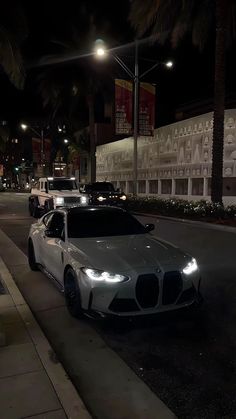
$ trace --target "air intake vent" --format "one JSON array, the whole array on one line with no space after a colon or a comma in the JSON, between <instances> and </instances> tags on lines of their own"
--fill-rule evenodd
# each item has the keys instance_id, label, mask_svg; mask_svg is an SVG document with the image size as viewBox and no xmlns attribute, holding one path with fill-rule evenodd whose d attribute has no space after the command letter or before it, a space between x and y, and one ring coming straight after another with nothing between
<instances>
[{"instance_id":1,"label":"air intake vent","mask_svg":"<svg viewBox=\"0 0 236 419\"><path fill-rule=\"evenodd\" d=\"M179 295L182 291L182 278L180 272L176 271L173 271L165 273L163 281L163 290L162 301L163 305L167 305L175 303Z\"/></svg>"},{"instance_id":2,"label":"air intake vent","mask_svg":"<svg viewBox=\"0 0 236 419\"><path fill-rule=\"evenodd\" d=\"M145 275L140 275L137 280L136 289L136 297L138 302L142 308L149 308L154 307L156 306L158 302L159 290L159 282L157 277L153 274L143 274Z\"/></svg>"}]
</instances>

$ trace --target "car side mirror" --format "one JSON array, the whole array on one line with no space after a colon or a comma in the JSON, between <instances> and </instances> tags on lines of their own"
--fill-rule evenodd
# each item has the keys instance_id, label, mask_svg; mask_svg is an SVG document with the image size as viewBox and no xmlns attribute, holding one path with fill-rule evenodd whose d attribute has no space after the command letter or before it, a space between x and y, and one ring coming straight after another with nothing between
<instances>
[{"instance_id":1,"label":"car side mirror","mask_svg":"<svg viewBox=\"0 0 236 419\"><path fill-rule=\"evenodd\" d=\"M55 230L46 229L45 231L45 235L46 237L55 238L61 238L61 233L59 231Z\"/></svg>"},{"instance_id":2,"label":"car side mirror","mask_svg":"<svg viewBox=\"0 0 236 419\"><path fill-rule=\"evenodd\" d=\"M151 223L152 224L145 224L145 230L148 232L153 231L155 229L155 225Z\"/></svg>"}]
</instances>

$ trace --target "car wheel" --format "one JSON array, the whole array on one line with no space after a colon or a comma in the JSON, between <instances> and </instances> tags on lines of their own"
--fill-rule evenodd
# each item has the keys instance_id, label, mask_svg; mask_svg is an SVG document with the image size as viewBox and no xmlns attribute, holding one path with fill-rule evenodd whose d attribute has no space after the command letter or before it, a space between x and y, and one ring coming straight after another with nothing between
<instances>
[{"instance_id":1,"label":"car wheel","mask_svg":"<svg viewBox=\"0 0 236 419\"><path fill-rule=\"evenodd\" d=\"M78 285L77 282L75 272L70 268L66 271L65 275L64 284L64 291L67 309L72 316L77 318L81 317L83 313L81 305L81 298Z\"/></svg>"},{"instance_id":2,"label":"car wheel","mask_svg":"<svg viewBox=\"0 0 236 419\"><path fill-rule=\"evenodd\" d=\"M35 257L34 247L32 241L33 240L29 240L28 245L28 262L30 267L32 271L37 271L39 270L38 265L36 262Z\"/></svg>"}]
</instances>

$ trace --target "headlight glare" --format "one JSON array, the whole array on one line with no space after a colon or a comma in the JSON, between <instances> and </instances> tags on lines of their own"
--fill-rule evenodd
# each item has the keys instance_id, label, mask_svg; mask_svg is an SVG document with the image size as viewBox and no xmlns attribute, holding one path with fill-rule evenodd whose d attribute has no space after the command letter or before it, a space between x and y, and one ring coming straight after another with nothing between
<instances>
[{"instance_id":1,"label":"headlight glare","mask_svg":"<svg viewBox=\"0 0 236 419\"><path fill-rule=\"evenodd\" d=\"M126 195L122 195L120 198L120 199L125 201L127 199Z\"/></svg>"},{"instance_id":2,"label":"headlight glare","mask_svg":"<svg viewBox=\"0 0 236 419\"><path fill-rule=\"evenodd\" d=\"M102 196L99 196L98 195L97 200L101 202L105 200L106 200L106 198Z\"/></svg>"},{"instance_id":3,"label":"headlight glare","mask_svg":"<svg viewBox=\"0 0 236 419\"><path fill-rule=\"evenodd\" d=\"M95 281L113 283L118 283L123 282L128 280L128 277L118 274L116 274L110 273L106 271L102 271L94 269L88 268L82 268L82 270L91 280Z\"/></svg>"},{"instance_id":4,"label":"headlight glare","mask_svg":"<svg viewBox=\"0 0 236 419\"><path fill-rule=\"evenodd\" d=\"M83 196L81 198L81 204L86 204L87 202L87 197Z\"/></svg>"},{"instance_id":5,"label":"headlight glare","mask_svg":"<svg viewBox=\"0 0 236 419\"><path fill-rule=\"evenodd\" d=\"M196 259L192 258L193 259L189 262L188 263L183 269L183 273L187 275L189 275L193 273L198 270L198 267Z\"/></svg>"},{"instance_id":6,"label":"headlight glare","mask_svg":"<svg viewBox=\"0 0 236 419\"><path fill-rule=\"evenodd\" d=\"M64 203L64 198L62 197L56 197L55 200L56 205L63 205Z\"/></svg>"}]
</instances>

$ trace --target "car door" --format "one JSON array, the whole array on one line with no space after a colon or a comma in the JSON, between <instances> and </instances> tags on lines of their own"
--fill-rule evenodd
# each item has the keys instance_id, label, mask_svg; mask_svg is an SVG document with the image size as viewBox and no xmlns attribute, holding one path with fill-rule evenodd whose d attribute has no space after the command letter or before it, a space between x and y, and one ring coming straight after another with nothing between
<instances>
[{"instance_id":1,"label":"car door","mask_svg":"<svg viewBox=\"0 0 236 419\"><path fill-rule=\"evenodd\" d=\"M59 211L55 211L47 224L45 232L49 230L52 237L48 237L44 234L43 250L42 252L43 264L47 271L53 275L56 280L62 283L63 279L64 258L65 228L65 217L64 213ZM53 232L56 235L53 238Z\"/></svg>"},{"instance_id":2,"label":"car door","mask_svg":"<svg viewBox=\"0 0 236 419\"><path fill-rule=\"evenodd\" d=\"M37 234L37 253L38 257L37 258L38 262L44 266L45 268L45 230L48 229L49 224L53 216L54 212L50 212L44 216L41 223L39 224Z\"/></svg>"}]
</instances>

